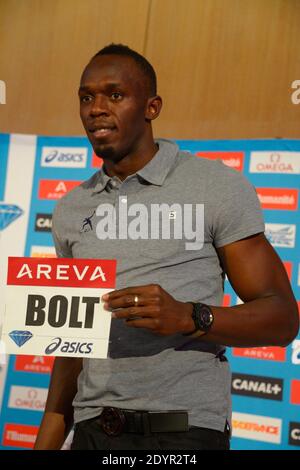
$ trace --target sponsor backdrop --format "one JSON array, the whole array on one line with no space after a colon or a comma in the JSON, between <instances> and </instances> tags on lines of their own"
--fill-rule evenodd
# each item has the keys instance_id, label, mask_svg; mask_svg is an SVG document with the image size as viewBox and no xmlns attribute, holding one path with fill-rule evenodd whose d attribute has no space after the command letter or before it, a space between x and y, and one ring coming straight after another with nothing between
<instances>
[{"instance_id":1,"label":"sponsor backdrop","mask_svg":"<svg viewBox=\"0 0 300 470\"><path fill-rule=\"evenodd\" d=\"M5 282L7 261L7 256L55 257L51 234L51 215L56 201L66 193L97 170L101 161L93 155L92 150L86 138L39 137L33 136L0 134L0 246L1 286ZM272 347L256 348L228 348L227 355L232 365L233 430L232 449L300 449L300 336L287 348ZM298 203L298 196L300 165L300 140L262 140L198 141L178 141L179 146L204 158L220 158L228 165L244 173L256 188L264 211L267 236L284 263L298 302L300 298L300 268L299 263L300 233ZM0 433L0 445L2 449L25 449L33 446L45 403L53 358L48 356L8 356L6 364L2 343L0 351L0 404L1 410ZM227 280L225 286L224 305L234 305L241 302ZM0 305L0 315L3 315L3 299ZM0 300L5 294L1 287Z\"/></svg>"}]
</instances>

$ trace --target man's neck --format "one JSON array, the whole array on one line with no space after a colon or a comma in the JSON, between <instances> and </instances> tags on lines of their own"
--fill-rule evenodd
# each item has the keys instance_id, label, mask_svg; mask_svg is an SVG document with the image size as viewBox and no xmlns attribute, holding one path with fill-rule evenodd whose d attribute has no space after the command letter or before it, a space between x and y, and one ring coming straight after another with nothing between
<instances>
[{"instance_id":1,"label":"man's neck","mask_svg":"<svg viewBox=\"0 0 300 470\"><path fill-rule=\"evenodd\" d=\"M104 159L104 171L110 176L116 176L122 181L126 179L126 177L135 173L141 169L152 159L159 149L159 146L153 140L151 144L146 147L148 148L141 148L130 154L126 156L119 161L115 162L111 160Z\"/></svg>"}]
</instances>

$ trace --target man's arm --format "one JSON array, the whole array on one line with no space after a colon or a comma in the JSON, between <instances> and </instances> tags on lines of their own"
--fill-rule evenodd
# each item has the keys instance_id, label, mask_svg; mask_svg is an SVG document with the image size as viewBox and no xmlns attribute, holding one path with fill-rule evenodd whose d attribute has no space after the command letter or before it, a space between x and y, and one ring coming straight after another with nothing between
<instances>
[{"instance_id":1,"label":"man's arm","mask_svg":"<svg viewBox=\"0 0 300 470\"><path fill-rule=\"evenodd\" d=\"M82 358L57 357L54 362L45 410L34 448L36 450L57 450L61 448L73 424L73 410L72 403L77 391L77 379L82 367Z\"/></svg>"},{"instance_id":2,"label":"man's arm","mask_svg":"<svg viewBox=\"0 0 300 470\"><path fill-rule=\"evenodd\" d=\"M237 294L246 303L232 307L219 307L211 306L215 319L210 332L201 337L201 341L207 341L230 346L249 347L274 345L279 346L287 346L294 338L298 334L299 322L297 305L284 267L280 259L263 234L259 234L227 245L217 250L222 265L229 279ZM177 301L158 285L132 287L116 291L102 297L108 310L119 309L113 313L114 318L126 318L128 327L147 328L156 333L165 335L192 332L195 327L191 317L192 304ZM138 305L134 307L134 298L138 295Z\"/></svg>"},{"instance_id":3,"label":"man's arm","mask_svg":"<svg viewBox=\"0 0 300 470\"><path fill-rule=\"evenodd\" d=\"M244 303L233 307L212 307L215 317L215 323L210 333L206 336L206 340L227 345L244 347L251 346L266 346L270 345L287 346L298 333L299 325L299 318L297 304L292 291L286 271L280 259L275 251L262 233L222 247L217 250L222 265L235 291Z\"/></svg>"}]
</instances>

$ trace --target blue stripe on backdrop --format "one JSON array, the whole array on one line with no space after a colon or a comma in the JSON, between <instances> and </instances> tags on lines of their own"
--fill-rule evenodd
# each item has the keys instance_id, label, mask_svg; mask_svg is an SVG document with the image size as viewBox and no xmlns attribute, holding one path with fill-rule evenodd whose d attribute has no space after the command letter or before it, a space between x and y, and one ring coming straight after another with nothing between
<instances>
[{"instance_id":1,"label":"blue stripe on backdrop","mask_svg":"<svg viewBox=\"0 0 300 470\"><path fill-rule=\"evenodd\" d=\"M30 214L30 221L25 252L25 256L30 256L32 246L53 246L51 233L43 233L35 231L35 215L39 213L51 214L56 204L56 200L46 199L39 199L38 193L41 180L77 181L82 181L88 179L95 171L90 165L92 154L92 150L87 139L83 137L74 137L70 138L64 137L38 137L37 142L32 194ZM86 167L75 168L48 166L42 166L42 153L44 147L77 148L85 150L88 149Z\"/></svg>"},{"instance_id":2,"label":"blue stripe on backdrop","mask_svg":"<svg viewBox=\"0 0 300 470\"><path fill-rule=\"evenodd\" d=\"M9 139L9 135L7 134L0 134L0 201L4 201L5 187L5 180L7 167L8 157Z\"/></svg>"},{"instance_id":3,"label":"blue stripe on backdrop","mask_svg":"<svg viewBox=\"0 0 300 470\"><path fill-rule=\"evenodd\" d=\"M228 355L238 388L233 388L233 420L234 426L232 444L232 449L300 449L300 400L295 393L300 388L300 347L297 355L298 342L285 348L228 349ZM255 140L177 141L181 149L194 153L201 152L232 152L221 156L232 166L240 169L256 188L289 189L299 190L300 140L284 139ZM51 233L35 231L36 214L52 214L56 199L42 199L38 196L41 180L81 181L86 179L97 170L92 167L92 150L87 139L83 137L38 137L37 141L29 224L25 251L24 255L30 256L33 246L36 251L41 247L52 247ZM11 356L7 379L5 386L0 424L2 449L21 448L24 443L18 425L38 426L42 412L8 407L12 386L23 386L33 388L47 388L49 381L49 374L15 371L16 358ZM297 299L300 300L299 263L300 229L299 212L291 202L290 208L264 209L265 221L271 237L278 242L275 248L291 274L291 282ZM7 135L0 135L0 200L4 193L6 164L9 141ZM20 438L19 444L14 447L9 445L9 440L4 432L4 426L8 423L16 423ZM224 289L232 306L238 302L237 296L227 280ZM259 157L260 161L259 172L253 172L253 152L262 152ZM291 437L290 432L291 423L297 423L296 430ZM276 380L277 387L270 379ZM297 191L288 194L297 195Z\"/></svg>"}]
</instances>

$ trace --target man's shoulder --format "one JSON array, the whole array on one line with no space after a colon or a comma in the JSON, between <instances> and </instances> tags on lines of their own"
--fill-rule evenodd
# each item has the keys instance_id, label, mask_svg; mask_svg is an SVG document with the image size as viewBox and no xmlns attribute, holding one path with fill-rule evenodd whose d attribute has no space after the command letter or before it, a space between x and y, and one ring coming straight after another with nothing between
<instances>
[{"instance_id":1,"label":"man's shoulder","mask_svg":"<svg viewBox=\"0 0 300 470\"><path fill-rule=\"evenodd\" d=\"M223 163L218 160L213 160L206 158L198 156L190 151L184 148L183 143L180 143L173 140L165 139L160 138L155 141L159 144L160 150L164 156L172 156L170 160L172 164L172 169L176 168L180 170L187 171L191 168L191 171L202 172L202 174L205 172L209 172L215 169L222 171Z\"/></svg>"},{"instance_id":2,"label":"man's shoulder","mask_svg":"<svg viewBox=\"0 0 300 470\"><path fill-rule=\"evenodd\" d=\"M88 179L84 181L80 184L66 193L63 197L59 199L55 206L54 215L58 213L64 212L82 202L84 198L89 198L93 191L98 181L99 176L99 172L96 172Z\"/></svg>"},{"instance_id":3,"label":"man's shoulder","mask_svg":"<svg viewBox=\"0 0 300 470\"><path fill-rule=\"evenodd\" d=\"M188 152L178 151L177 176L178 181L183 181L187 182L191 191L193 190L197 194L203 194L207 203L215 207L219 204L221 200L236 198L236 195L243 193L251 193L254 189L252 184L243 173L224 164L222 160L216 158L215 160L197 156Z\"/></svg>"},{"instance_id":4,"label":"man's shoulder","mask_svg":"<svg viewBox=\"0 0 300 470\"><path fill-rule=\"evenodd\" d=\"M177 160L179 169L182 165L182 169L185 173L188 172L196 177L200 176L205 179L210 178L214 180L221 178L229 179L236 178L240 179L241 175L237 170L231 168L223 163L222 159L211 159L199 156L184 150L179 150L178 153L178 160Z\"/></svg>"}]
</instances>

